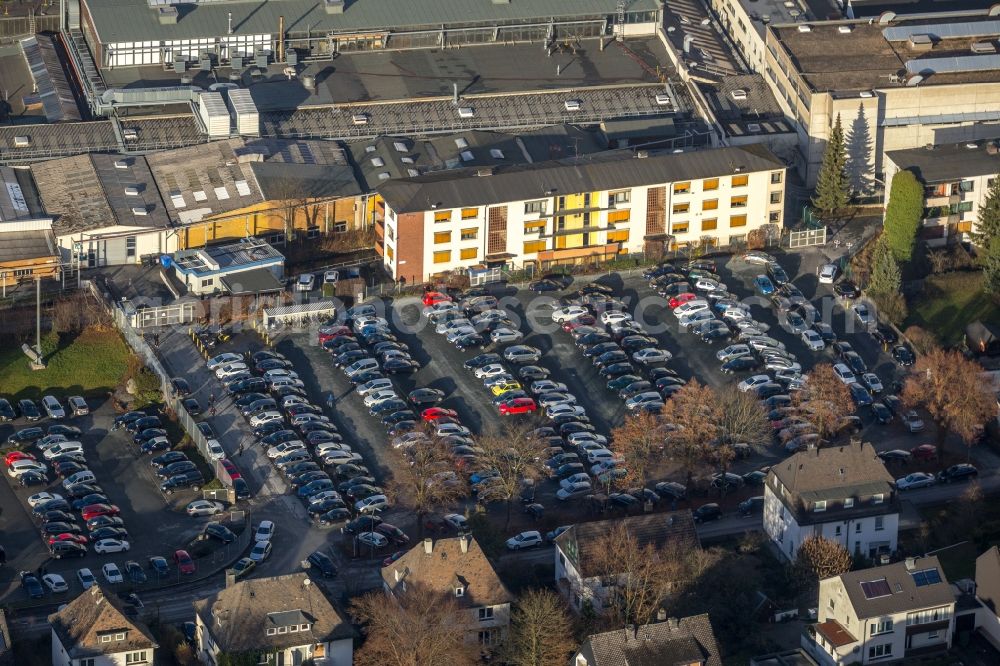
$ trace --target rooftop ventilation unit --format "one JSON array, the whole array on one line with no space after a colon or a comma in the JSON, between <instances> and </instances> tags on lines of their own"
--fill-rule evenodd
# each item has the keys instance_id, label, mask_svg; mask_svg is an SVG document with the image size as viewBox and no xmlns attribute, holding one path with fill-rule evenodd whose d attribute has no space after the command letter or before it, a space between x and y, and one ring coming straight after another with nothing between
<instances>
[{"instance_id":1,"label":"rooftop ventilation unit","mask_svg":"<svg viewBox=\"0 0 1000 666\"><path fill-rule=\"evenodd\" d=\"M118 160L114 162L114 168L117 169L127 169L128 167L128 163L124 160Z\"/></svg>"},{"instance_id":2,"label":"rooftop ventilation unit","mask_svg":"<svg viewBox=\"0 0 1000 666\"><path fill-rule=\"evenodd\" d=\"M326 14L340 14L344 13L346 3L345 0L324 0L324 6Z\"/></svg>"},{"instance_id":3,"label":"rooftop ventilation unit","mask_svg":"<svg viewBox=\"0 0 1000 666\"><path fill-rule=\"evenodd\" d=\"M123 189L126 196L139 196L139 188L136 186L127 186Z\"/></svg>"},{"instance_id":4,"label":"rooftop ventilation unit","mask_svg":"<svg viewBox=\"0 0 1000 666\"><path fill-rule=\"evenodd\" d=\"M838 33L843 34L851 34L852 32L852 27L848 25L842 25L838 27Z\"/></svg>"},{"instance_id":5,"label":"rooftop ventilation unit","mask_svg":"<svg viewBox=\"0 0 1000 666\"><path fill-rule=\"evenodd\" d=\"M971 44L971 52L975 54L986 54L997 53L996 45L989 41L979 41Z\"/></svg>"},{"instance_id":6,"label":"rooftop ventilation unit","mask_svg":"<svg viewBox=\"0 0 1000 666\"><path fill-rule=\"evenodd\" d=\"M914 34L910 36L908 41L910 49L919 52L928 51L933 48L933 41L930 35L924 34Z\"/></svg>"},{"instance_id":7,"label":"rooftop ventilation unit","mask_svg":"<svg viewBox=\"0 0 1000 666\"><path fill-rule=\"evenodd\" d=\"M141 207L134 207L131 209L134 216L147 216L148 214L147 208L143 206Z\"/></svg>"},{"instance_id":8,"label":"rooftop ventilation unit","mask_svg":"<svg viewBox=\"0 0 1000 666\"><path fill-rule=\"evenodd\" d=\"M747 90L743 89L738 89L731 91L730 95L731 95L732 99L737 100L746 100L748 96Z\"/></svg>"},{"instance_id":9,"label":"rooftop ventilation unit","mask_svg":"<svg viewBox=\"0 0 1000 666\"><path fill-rule=\"evenodd\" d=\"M801 24L797 26L797 30L801 33L808 33L812 31L811 25Z\"/></svg>"},{"instance_id":10,"label":"rooftop ventilation unit","mask_svg":"<svg viewBox=\"0 0 1000 666\"><path fill-rule=\"evenodd\" d=\"M749 123L747 126L747 130L752 133L756 133L761 131L761 127L759 124L755 123Z\"/></svg>"},{"instance_id":11,"label":"rooftop ventilation unit","mask_svg":"<svg viewBox=\"0 0 1000 666\"><path fill-rule=\"evenodd\" d=\"M174 6L169 6L165 7L157 7L157 16L159 24L164 25L170 25L177 24L179 16L178 8Z\"/></svg>"}]
</instances>

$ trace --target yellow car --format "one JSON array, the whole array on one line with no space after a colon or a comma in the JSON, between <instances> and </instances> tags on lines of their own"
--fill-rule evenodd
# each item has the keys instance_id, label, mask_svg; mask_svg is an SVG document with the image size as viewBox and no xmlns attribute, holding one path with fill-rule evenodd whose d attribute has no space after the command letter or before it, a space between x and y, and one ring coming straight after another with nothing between
<instances>
[{"instance_id":1,"label":"yellow car","mask_svg":"<svg viewBox=\"0 0 1000 666\"><path fill-rule=\"evenodd\" d=\"M490 387L494 396L499 396L509 391L522 389L521 385L515 381L510 381Z\"/></svg>"}]
</instances>

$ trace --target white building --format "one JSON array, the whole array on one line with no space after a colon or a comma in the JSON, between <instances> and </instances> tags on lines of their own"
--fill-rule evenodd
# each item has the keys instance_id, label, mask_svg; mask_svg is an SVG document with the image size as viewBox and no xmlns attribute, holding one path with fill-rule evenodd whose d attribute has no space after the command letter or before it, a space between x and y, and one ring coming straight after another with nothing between
<instances>
[{"instance_id":1,"label":"white building","mask_svg":"<svg viewBox=\"0 0 1000 666\"><path fill-rule=\"evenodd\" d=\"M956 596L935 556L917 559L911 558L890 565L850 572L820 581L818 622L810 628L810 636L803 636L802 645L822 666L841 666L849 664L907 663L921 656L946 651L951 645L954 622Z\"/></svg>"},{"instance_id":2,"label":"white building","mask_svg":"<svg viewBox=\"0 0 1000 666\"><path fill-rule=\"evenodd\" d=\"M899 510L894 481L870 444L866 443L853 444L802 451L771 468L765 483L763 520L765 531L788 560L794 560L801 542L812 536L820 536L841 544L850 552L873 558L896 551L899 516Z\"/></svg>"},{"instance_id":3,"label":"white building","mask_svg":"<svg viewBox=\"0 0 1000 666\"><path fill-rule=\"evenodd\" d=\"M350 622L344 619L319 587L303 572L274 577L251 579L232 584L219 592L194 602L198 656L203 663L216 666L220 652L224 652L232 656L257 655L261 662L278 666L298 665L311 658L317 666L350 666L353 662L353 645L354 631Z\"/></svg>"},{"instance_id":4,"label":"white building","mask_svg":"<svg viewBox=\"0 0 1000 666\"><path fill-rule=\"evenodd\" d=\"M680 153L648 154L626 150L533 164L459 169L388 181L377 188L385 209L376 213L376 243L386 268L395 278L421 282L433 275L479 265L521 267L531 263L541 270L557 264L611 260L622 254L643 252L652 242L668 249L700 244L729 245L744 243L749 232L763 227L771 237L779 233L783 222L785 164L760 144Z\"/></svg>"},{"instance_id":5,"label":"white building","mask_svg":"<svg viewBox=\"0 0 1000 666\"><path fill-rule=\"evenodd\" d=\"M235 243L179 251L169 258L169 266L175 271L177 279L193 294L198 295L217 293L264 293L282 290L281 280L284 269L284 256L265 241L255 238L247 238Z\"/></svg>"},{"instance_id":6,"label":"white building","mask_svg":"<svg viewBox=\"0 0 1000 666\"><path fill-rule=\"evenodd\" d=\"M56 613L47 617L51 628L51 663L55 666L135 666L154 663L154 653L158 646L147 626L126 614L125 605L115 594L106 594L99 584L95 584Z\"/></svg>"}]
</instances>

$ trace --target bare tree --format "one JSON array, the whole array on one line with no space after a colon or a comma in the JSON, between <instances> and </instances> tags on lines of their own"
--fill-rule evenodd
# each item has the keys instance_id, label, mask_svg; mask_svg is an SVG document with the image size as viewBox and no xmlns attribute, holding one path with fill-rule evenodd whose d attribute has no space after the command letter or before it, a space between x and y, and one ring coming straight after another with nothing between
<instances>
[{"instance_id":1,"label":"bare tree","mask_svg":"<svg viewBox=\"0 0 1000 666\"><path fill-rule=\"evenodd\" d=\"M845 547L836 541L829 540L821 536L811 536L803 540L798 550L794 567L803 580L811 583L847 572L851 568L853 561L851 555Z\"/></svg>"},{"instance_id":2,"label":"bare tree","mask_svg":"<svg viewBox=\"0 0 1000 666\"><path fill-rule=\"evenodd\" d=\"M269 199L278 205L269 212L282 220L284 233L287 241L296 239L297 231L295 223L297 217L301 216L305 222L305 227L312 226L318 213L313 200L309 195L305 185L301 180L293 177L285 177L269 182L266 195Z\"/></svg>"},{"instance_id":3,"label":"bare tree","mask_svg":"<svg viewBox=\"0 0 1000 666\"><path fill-rule=\"evenodd\" d=\"M918 358L904 386L902 397L908 406L924 406L936 424L938 449L941 454L948 433L953 432L968 446L973 445L981 435L985 422L996 413L996 398L983 376L981 367L958 352L934 349Z\"/></svg>"},{"instance_id":4,"label":"bare tree","mask_svg":"<svg viewBox=\"0 0 1000 666\"><path fill-rule=\"evenodd\" d=\"M466 494L466 483L455 474L454 460L446 446L437 439L432 439L428 442L416 444L408 449L402 449L396 454L400 464L396 465L393 477L387 488L395 503L407 509L416 515L419 529L423 529L425 516L437 509L449 506Z\"/></svg>"},{"instance_id":5,"label":"bare tree","mask_svg":"<svg viewBox=\"0 0 1000 666\"><path fill-rule=\"evenodd\" d=\"M543 589L531 589L521 595L512 614L510 632L503 654L503 662L512 666L544 666L566 663L576 646L572 630L572 623L563 601L555 592Z\"/></svg>"},{"instance_id":6,"label":"bare tree","mask_svg":"<svg viewBox=\"0 0 1000 666\"><path fill-rule=\"evenodd\" d=\"M817 364L806 377L805 389L794 394L793 401L815 427L817 433L821 439L827 439L837 430L841 417L854 411L853 401L847 387L834 372L831 363Z\"/></svg>"},{"instance_id":7,"label":"bare tree","mask_svg":"<svg viewBox=\"0 0 1000 666\"><path fill-rule=\"evenodd\" d=\"M693 379L676 392L664 406L662 414L666 423L666 450L670 456L680 461L685 472L687 486L691 481L696 467L704 462L710 450L709 443L715 440L718 434L719 415L714 393L710 387L704 386Z\"/></svg>"},{"instance_id":8,"label":"bare tree","mask_svg":"<svg viewBox=\"0 0 1000 666\"><path fill-rule=\"evenodd\" d=\"M496 477L484 488L479 491L479 496L482 501L506 501L506 519L505 528L509 527L512 503L515 497L519 497L525 482L534 482L541 478L544 464L540 459L539 452L542 447L536 437L531 434L531 421L506 422L498 429L489 430L476 437L475 442L480 451L477 462L487 469L494 469L497 473Z\"/></svg>"},{"instance_id":9,"label":"bare tree","mask_svg":"<svg viewBox=\"0 0 1000 666\"><path fill-rule=\"evenodd\" d=\"M719 417L717 424L719 441L721 445L747 444L756 449L763 449L771 440L771 430L764 407L754 394L747 392L741 392L733 385L729 385L716 395L716 411Z\"/></svg>"},{"instance_id":10,"label":"bare tree","mask_svg":"<svg viewBox=\"0 0 1000 666\"><path fill-rule=\"evenodd\" d=\"M611 440L617 453L621 455L631 476L637 481L638 485L644 485L648 467L654 456L661 455L664 448L664 436L661 416L641 409L637 414L627 415L622 425L611 431Z\"/></svg>"},{"instance_id":11,"label":"bare tree","mask_svg":"<svg viewBox=\"0 0 1000 666\"><path fill-rule=\"evenodd\" d=\"M357 664L377 664L381 666L424 666L428 664L448 664L452 666L470 666L478 661L474 647L465 643L467 628L463 618L463 611L452 596L434 591L418 584L407 585L406 592L398 597L389 595L380 590L371 592L355 600L351 607L355 620L364 627L367 636L363 646L354 653Z\"/></svg>"},{"instance_id":12,"label":"bare tree","mask_svg":"<svg viewBox=\"0 0 1000 666\"><path fill-rule=\"evenodd\" d=\"M905 329L904 334L917 354L926 354L935 349L941 347L937 337L934 333L916 325L911 325Z\"/></svg>"}]
</instances>

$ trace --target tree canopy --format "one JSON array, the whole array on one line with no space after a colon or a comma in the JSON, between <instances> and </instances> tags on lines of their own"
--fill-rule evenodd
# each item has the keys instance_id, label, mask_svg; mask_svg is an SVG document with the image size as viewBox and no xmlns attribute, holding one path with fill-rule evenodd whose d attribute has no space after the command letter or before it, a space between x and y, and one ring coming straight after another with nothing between
<instances>
[{"instance_id":1,"label":"tree canopy","mask_svg":"<svg viewBox=\"0 0 1000 666\"><path fill-rule=\"evenodd\" d=\"M894 256L898 262L907 262L911 260L916 243L917 233L921 223L924 207L923 187L914 174L907 170L900 170L892 178L884 225L884 234Z\"/></svg>"}]
</instances>

